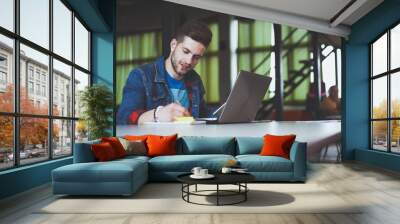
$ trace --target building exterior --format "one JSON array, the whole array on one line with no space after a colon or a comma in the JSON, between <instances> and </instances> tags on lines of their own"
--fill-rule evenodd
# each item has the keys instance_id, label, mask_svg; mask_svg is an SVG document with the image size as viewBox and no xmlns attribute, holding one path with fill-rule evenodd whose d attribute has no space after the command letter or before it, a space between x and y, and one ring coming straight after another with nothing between
<instances>
[{"instance_id":1,"label":"building exterior","mask_svg":"<svg viewBox=\"0 0 400 224\"><path fill-rule=\"evenodd\" d=\"M54 69L53 86L52 94L49 94L49 70L48 65L45 65L34 59L26 56L25 52L21 51L20 58L20 70L21 74L20 79L21 93L23 88L26 91L28 99L31 101L34 108L49 108L49 96L53 95L53 115L61 117L72 117L72 76L64 73L64 72ZM0 42L0 94L4 94L7 90L7 86L14 85L13 60L13 48L2 42ZM59 126L59 134L55 144L59 146L66 142L71 142L72 128L72 122L65 120L54 120L55 125ZM79 100L77 96L76 103L79 106ZM25 113L24 109L21 105L21 112ZM80 81L75 81L76 86ZM77 117L79 112L77 111Z\"/></svg>"}]
</instances>

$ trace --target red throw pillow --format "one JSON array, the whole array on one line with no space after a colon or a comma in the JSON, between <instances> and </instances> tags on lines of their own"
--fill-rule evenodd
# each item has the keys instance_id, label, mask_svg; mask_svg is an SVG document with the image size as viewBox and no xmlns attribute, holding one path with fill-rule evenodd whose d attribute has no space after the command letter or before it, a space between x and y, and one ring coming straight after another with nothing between
<instances>
[{"instance_id":1,"label":"red throw pillow","mask_svg":"<svg viewBox=\"0 0 400 224\"><path fill-rule=\"evenodd\" d=\"M114 137L103 137L101 140L101 142L106 142L110 143L110 144L114 150L117 157L119 158L124 157L126 156L126 152L123 146L120 142L118 138Z\"/></svg>"},{"instance_id":2,"label":"red throw pillow","mask_svg":"<svg viewBox=\"0 0 400 224\"><path fill-rule=\"evenodd\" d=\"M260 155L265 156L278 156L290 159L290 150L293 143L295 141L296 135L292 135L276 136L268 134L264 136L264 144L262 149L260 153Z\"/></svg>"},{"instance_id":3,"label":"red throw pillow","mask_svg":"<svg viewBox=\"0 0 400 224\"><path fill-rule=\"evenodd\" d=\"M162 136L152 135L148 136L146 141L148 149L148 156L155 157L153 156L170 155L175 155L176 153L176 146L177 134L169 136Z\"/></svg>"},{"instance_id":4,"label":"red throw pillow","mask_svg":"<svg viewBox=\"0 0 400 224\"><path fill-rule=\"evenodd\" d=\"M104 142L97 144L93 144L91 145L91 149L97 161L107 161L112 160L117 158L117 157L114 150L112 146L109 142Z\"/></svg>"}]
</instances>

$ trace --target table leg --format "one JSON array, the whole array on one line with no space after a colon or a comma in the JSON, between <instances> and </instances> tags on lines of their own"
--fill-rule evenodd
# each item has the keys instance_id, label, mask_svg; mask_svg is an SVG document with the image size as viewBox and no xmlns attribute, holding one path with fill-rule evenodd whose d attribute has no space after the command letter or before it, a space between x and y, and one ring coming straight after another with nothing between
<instances>
[{"instance_id":1,"label":"table leg","mask_svg":"<svg viewBox=\"0 0 400 224\"><path fill-rule=\"evenodd\" d=\"M195 192L197 192L198 191L197 186L197 184L195 184Z\"/></svg>"},{"instance_id":2,"label":"table leg","mask_svg":"<svg viewBox=\"0 0 400 224\"><path fill-rule=\"evenodd\" d=\"M245 184L245 201L247 201L247 191L248 193L247 185L247 181Z\"/></svg>"},{"instance_id":3,"label":"table leg","mask_svg":"<svg viewBox=\"0 0 400 224\"><path fill-rule=\"evenodd\" d=\"M219 184L217 184L217 206L219 206Z\"/></svg>"}]
</instances>

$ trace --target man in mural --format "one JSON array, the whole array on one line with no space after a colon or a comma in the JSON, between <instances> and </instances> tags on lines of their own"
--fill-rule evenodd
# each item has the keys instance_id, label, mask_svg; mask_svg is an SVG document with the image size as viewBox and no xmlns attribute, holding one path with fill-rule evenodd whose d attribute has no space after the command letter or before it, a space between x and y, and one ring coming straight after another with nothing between
<instances>
[{"instance_id":1,"label":"man in mural","mask_svg":"<svg viewBox=\"0 0 400 224\"><path fill-rule=\"evenodd\" d=\"M183 116L204 117L208 116L206 106L203 97L205 92L204 87L199 75L193 70L196 65L205 52L212 38L212 34L207 25L198 21L189 21L182 26L175 34L173 38L170 42L170 53L167 58L161 57L154 62L140 66L130 73L123 90L123 96L122 101L117 113L117 124L140 124L147 121L162 122L169 122Z\"/></svg>"},{"instance_id":2,"label":"man in mural","mask_svg":"<svg viewBox=\"0 0 400 224\"><path fill-rule=\"evenodd\" d=\"M338 89L336 85L332 86L328 89L329 97L324 98L321 103L320 106L321 115L326 118L326 117L333 116L339 116L341 107L339 106L341 105L340 100L338 96Z\"/></svg>"}]
</instances>

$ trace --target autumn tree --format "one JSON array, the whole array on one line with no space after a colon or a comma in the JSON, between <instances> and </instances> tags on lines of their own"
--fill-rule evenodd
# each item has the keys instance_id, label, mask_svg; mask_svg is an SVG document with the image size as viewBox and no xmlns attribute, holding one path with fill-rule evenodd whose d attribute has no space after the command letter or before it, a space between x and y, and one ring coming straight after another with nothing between
<instances>
[{"instance_id":1,"label":"autumn tree","mask_svg":"<svg viewBox=\"0 0 400 224\"><path fill-rule=\"evenodd\" d=\"M378 137L381 138L386 137L387 133L387 121L380 121L378 122L374 122L373 129L374 137ZM381 101L379 105L375 107L373 107L373 118L388 118L387 107L387 101L386 100L382 101ZM400 116L400 100L396 99L394 99L391 103L391 117L395 118L399 118ZM400 125L398 121L392 121L392 127L391 125L392 133L392 141L398 141L400 137Z\"/></svg>"},{"instance_id":2,"label":"autumn tree","mask_svg":"<svg viewBox=\"0 0 400 224\"><path fill-rule=\"evenodd\" d=\"M24 149L26 145L33 145L40 144L44 145L47 143L48 131L48 118L43 118L21 117L20 120L20 149ZM8 148L12 149L13 145L13 116L0 116L0 146L4 148ZM36 105L30 100L27 92L24 87L20 87L20 107L21 113L26 114L36 114L47 115L48 106L42 106L47 104ZM13 112L14 103L14 99L13 94L14 90L13 85L8 85L5 92L0 94L0 110L4 112ZM53 138L57 137L59 134L59 128L56 126L54 126L53 131L54 131ZM56 113L60 113L57 110Z\"/></svg>"}]
</instances>

